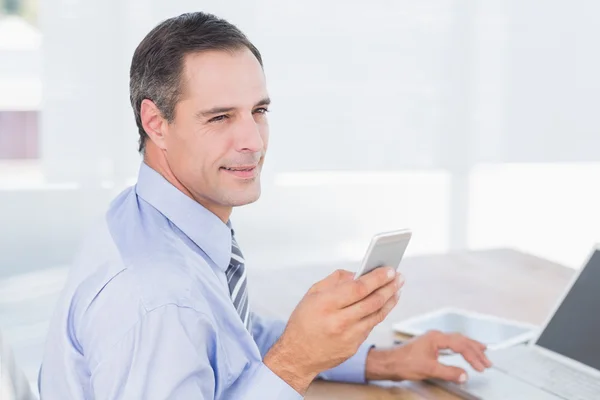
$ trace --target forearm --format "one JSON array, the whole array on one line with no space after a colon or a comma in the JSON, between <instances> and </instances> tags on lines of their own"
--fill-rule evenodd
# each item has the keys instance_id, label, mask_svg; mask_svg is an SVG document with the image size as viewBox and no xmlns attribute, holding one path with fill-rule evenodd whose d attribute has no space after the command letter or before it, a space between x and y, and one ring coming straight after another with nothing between
<instances>
[{"instance_id":1,"label":"forearm","mask_svg":"<svg viewBox=\"0 0 600 400\"><path fill-rule=\"evenodd\" d=\"M306 370L302 367L303 363L294 355L289 353L284 345L277 341L266 355L263 361L266 366L301 395L304 396L310 384L317 377L317 372Z\"/></svg>"},{"instance_id":2,"label":"forearm","mask_svg":"<svg viewBox=\"0 0 600 400\"><path fill-rule=\"evenodd\" d=\"M253 314L253 337L263 357L263 363L276 375L303 396L312 381L316 376L316 373L306 372L300 370L301 361L295 356L286 351L286 346L282 346L278 341L285 328L285 322L277 320L261 317L257 314Z\"/></svg>"},{"instance_id":3,"label":"forearm","mask_svg":"<svg viewBox=\"0 0 600 400\"><path fill-rule=\"evenodd\" d=\"M392 370L392 364L393 360L389 351L390 350L371 348L367 356L365 368L365 376L367 381L386 380L390 379L391 377L390 371Z\"/></svg>"}]
</instances>

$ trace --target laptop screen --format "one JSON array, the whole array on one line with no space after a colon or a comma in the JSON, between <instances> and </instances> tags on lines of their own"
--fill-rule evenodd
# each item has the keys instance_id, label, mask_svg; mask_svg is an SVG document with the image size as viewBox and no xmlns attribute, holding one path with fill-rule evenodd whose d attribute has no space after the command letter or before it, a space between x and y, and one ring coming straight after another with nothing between
<instances>
[{"instance_id":1,"label":"laptop screen","mask_svg":"<svg viewBox=\"0 0 600 400\"><path fill-rule=\"evenodd\" d=\"M600 370L600 251L596 250L587 264L539 338L536 344L547 349L594 368Z\"/></svg>"}]
</instances>

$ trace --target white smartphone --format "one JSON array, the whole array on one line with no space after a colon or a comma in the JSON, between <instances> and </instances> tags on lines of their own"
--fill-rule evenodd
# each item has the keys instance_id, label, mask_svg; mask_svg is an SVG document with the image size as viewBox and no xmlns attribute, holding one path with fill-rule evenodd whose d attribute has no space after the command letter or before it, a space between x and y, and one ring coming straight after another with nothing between
<instances>
[{"instance_id":1,"label":"white smartphone","mask_svg":"<svg viewBox=\"0 0 600 400\"><path fill-rule=\"evenodd\" d=\"M412 236L412 231L408 229L381 233L374 236L371 241L367 251L362 261L360 268L356 271L354 279L358 279L361 276L366 274L379 267L388 266L397 269L404 255L406 249Z\"/></svg>"}]
</instances>

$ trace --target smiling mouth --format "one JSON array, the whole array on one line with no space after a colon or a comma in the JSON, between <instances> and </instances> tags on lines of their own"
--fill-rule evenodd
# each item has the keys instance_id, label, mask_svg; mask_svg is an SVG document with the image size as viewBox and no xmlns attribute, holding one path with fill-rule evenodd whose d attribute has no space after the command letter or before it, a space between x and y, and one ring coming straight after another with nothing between
<instances>
[{"instance_id":1,"label":"smiling mouth","mask_svg":"<svg viewBox=\"0 0 600 400\"><path fill-rule=\"evenodd\" d=\"M253 166L244 166L242 167L220 167L223 169L229 171L242 171L249 172L255 169L257 167Z\"/></svg>"},{"instance_id":2,"label":"smiling mouth","mask_svg":"<svg viewBox=\"0 0 600 400\"><path fill-rule=\"evenodd\" d=\"M223 172L237 179L240 179L246 181L252 180L256 178L259 174L259 170L257 165L242 165L244 166L224 167L220 168Z\"/></svg>"}]
</instances>

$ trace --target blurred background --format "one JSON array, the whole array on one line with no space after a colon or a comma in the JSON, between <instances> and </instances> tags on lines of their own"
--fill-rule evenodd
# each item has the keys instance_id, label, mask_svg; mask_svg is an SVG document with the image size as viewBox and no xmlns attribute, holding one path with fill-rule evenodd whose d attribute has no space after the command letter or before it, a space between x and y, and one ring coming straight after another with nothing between
<instances>
[{"instance_id":1,"label":"blurred background","mask_svg":"<svg viewBox=\"0 0 600 400\"><path fill-rule=\"evenodd\" d=\"M284 268L310 263L361 259L373 234L386 229L413 228L414 235L406 256L509 247L578 269L600 237L600 103L599 2L546 0L293 1L259 0L164 1L152 0L0 0L0 328L29 377L35 380L48 321L80 238L120 191L135 182L141 158L137 152L137 132L129 103L128 70L134 49L147 32L161 20L188 11L204 10L236 23L262 51L271 98L271 144L263 178L263 195L260 201L234 212L236 231L252 268Z\"/></svg>"}]
</instances>

